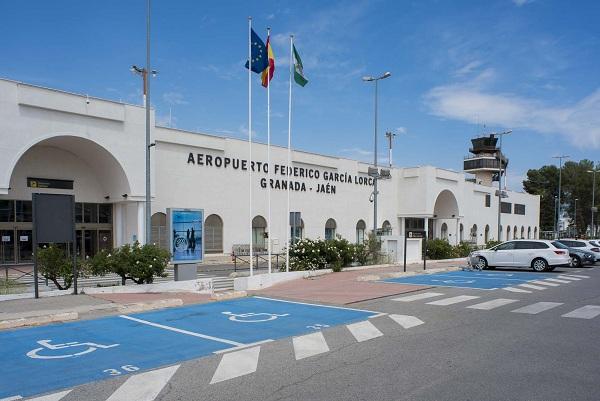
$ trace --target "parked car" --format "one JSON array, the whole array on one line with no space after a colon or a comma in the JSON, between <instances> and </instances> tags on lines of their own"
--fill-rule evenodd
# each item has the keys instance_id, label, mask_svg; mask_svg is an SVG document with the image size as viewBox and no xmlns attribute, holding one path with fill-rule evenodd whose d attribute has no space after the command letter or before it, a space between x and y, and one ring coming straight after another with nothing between
<instances>
[{"instance_id":1,"label":"parked car","mask_svg":"<svg viewBox=\"0 0 600 401\"><path fill-rule=\"evenodd\" d=\"M598 240L590 240L589 243L600 248L600 241Z\"/></svg>"},{"instance_id":2,"label":"parked car","mask_svg":"<svg viewBox=\"0 0 600 401\"><path fill-rule=\"evenodd\" d=\"M558 241L570 248L574 248L583 249L593 252L595 256L595 262L600 261L600 247L594 245L589 241L578 239L559 239Z\"/></svg>"},{"instance_id":3,"label":"parked car","mask_svg":"<svg viewBox=\"0 0 600 401\"><path fill-rule=\"evenodd\" d=\"M571 261L568 250L556 247L550 240L515 240L504 242L489 249L474 251L469 256L472 264L484 269L499 267L531 267L535 272L551 271L560 266L569 266Z\"/></svg>"},{"instance_id":4,"label":"parked car","mask_svg":"<svg viewBox=\"0 0 600 401\"><path fill-rule=\"evenodd\" d=\"M571 261L571 267L580 267L586 264L594 264L596 259L594 253L581 248L571 248L558 241L553 241L552 243L555 247L568 250Z\"/></svg>"}]
</instances>

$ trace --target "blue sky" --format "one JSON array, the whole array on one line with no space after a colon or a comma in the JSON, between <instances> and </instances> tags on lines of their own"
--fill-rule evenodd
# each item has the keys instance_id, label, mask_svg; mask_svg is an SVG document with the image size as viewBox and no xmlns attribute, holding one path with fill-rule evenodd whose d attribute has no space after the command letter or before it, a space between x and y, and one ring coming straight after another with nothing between
<instances>
[{"instance_id":1,"label":"blue sky","mask_svg":"<svg viewBox=\"0 0 600 401\"><path fill-rule=\"evenodd\" d=\"M170 108L174 127L235 137L247 137L247 70L242 68L247 56L247 16L253 16L254 28L264 38L270 25L277 67L271 89L272 111L272 143L287 144L288 37L293 32L309 83L305 88L294 87L293 143L295 148L363 160L373 160L373 86L362 82L360 77L391 71L393 76L380 83L379 116L381 161L388 160L384 130L397 132L393 163L400 166L433 165L460 171L472 137L483 132L512 129L503 146L510 160L508 176L509 186L517 190L527 169L555 162L551 156L565 153L576 159L600 160L600 1L503 0L487 1L227 1L218 2L153 0L152 65L160 74L152 82L152 102L159 122L168 126ZM0 17L0 77L132 103L141 103L141 81L129 71L129 65L145 63L145 0L57 1L2 1ZM266 93L255 74L253 130L257 141L266 141Z\"/></svg>"}]
</instances>

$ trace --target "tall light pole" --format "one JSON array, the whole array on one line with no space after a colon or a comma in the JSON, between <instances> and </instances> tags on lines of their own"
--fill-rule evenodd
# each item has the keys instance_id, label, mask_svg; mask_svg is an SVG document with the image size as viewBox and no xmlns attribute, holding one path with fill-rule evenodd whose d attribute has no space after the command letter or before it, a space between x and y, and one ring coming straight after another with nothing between
<instances>
[{"instance_id":1,"label":"tall light pole","mask_svg":"<svg viewBox=\"0 0 600 401\"><path fill-rule=\"evenodd\" d=\"M558 198L556 194L554 197L554 214L553 218L554 222L554 236L556 239L557 235L557 198Z\"/></svg>"},{"instance_id":2,"label":"tall light pole","mask_svg":"<svg viewBox=\"0 0 600 401\"><path fill-rule=\"evenodd\" d=\"M558 214L557 219L559 220L556 225L557 225L558 229L557 237L560 237L559 232L560 234L560 227L559 223L561 214L561 192L562 170L562 160L571 157L567 155L563 155L559 156L555 156L552 158L559 159L559 178L558 199Z\"/></svg>"},{"instance_id":3,"label":"tall light pole","mask_svg":"<svg viewBox=\"0 0 600 401\"><path fill-rule=\"evenodd\" d=\"M145 144L146 144L145 155L145 173L146 177L145 194L145 243L151 243L151 178L150 148L155 145L151 143L150 128L150 81L148 75L149 70L154 77L158 73L150 68L150 24L151 0L147 0L146 30L146 68L141 68L134 65L129 69L133 72L143 77L143 96L146 115L145 129L146 133Z\"/></svg>"},{"instance_id":4,"label":"tall light pole","mask_svg":"<svg viewBox=\"0 0 600 401\"><path fill-rule=\"evenodd\" d=\"M593 178L592 197L591 218L591 236L594 237L596 233L595 230L594 213L596 212L595 201L595 177L597 171L598 171L595 167L593 168L595 169L586 171L593 174Z\"/></svg>"},{"instance_id":5,"label":"tall light pole","mask_svg":"<svg viewBox=\"0 0 600 401\"><path fill-rule=\"evenodd\" d=\"M498 242L501 237L501 215L502 193L502 160L502 140L504 135L510 134L513 131L511 130L503 132L494 134L495 135L500 136L500 141L498 151L498 225L497 229L498 237Z\"/></svg>"},{"instance_id":6,"label":"tall light pole","mask_svg":"<svg viewBox=\"0 0 600 401\"><path fill-rule=\"evenodd\" d=\"M574 223L575 233L575 237L578 237L577 222L577 201L580 199L576 198L574 200Z\"/></svg>"},{"instance_id":7,"label":"tall light pole","mask_svg":"<svg viewBox=\"0 0 600 401\"><path fill-rule=\"evenodd\" d=\"M378 112L378 81L387 78L391 76L391 72L385 72L384 74L378 77L366 76L361 79L366 82L375 82L374 103L374 168L375 170L373 175L374 183L373 201L374 205L374 213L373 232L376 236L377 228L377 199L378 195L377 184L379 174L378 170L377 149L377 134Z\"/></svg>"}]
</instances>

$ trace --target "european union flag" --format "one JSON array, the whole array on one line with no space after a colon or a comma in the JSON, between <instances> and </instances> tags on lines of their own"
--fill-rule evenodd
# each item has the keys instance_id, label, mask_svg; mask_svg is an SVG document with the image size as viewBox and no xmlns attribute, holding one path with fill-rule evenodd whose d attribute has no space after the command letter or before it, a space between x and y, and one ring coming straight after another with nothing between
<instances>
[{"instance_id":1,"label":"european union flag","mask_svg":"<svg viewBox=\"0 0 600 401\"><path fill-rule=\"evenodd\" d=\"M269 65L266 47L264 43L252 28L251 31L251 62L252 60L251 71L258 73L262 73ZM248 68L248 60L245 65L245 68Z\"/></svg>"}]
</instances>

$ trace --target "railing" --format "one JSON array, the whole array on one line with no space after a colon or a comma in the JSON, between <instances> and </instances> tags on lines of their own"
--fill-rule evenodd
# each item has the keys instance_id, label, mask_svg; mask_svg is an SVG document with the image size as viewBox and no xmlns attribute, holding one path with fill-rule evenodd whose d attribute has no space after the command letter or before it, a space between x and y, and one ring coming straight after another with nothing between
<instances>
[{"instance_id":1,"label":"railing","mask_svg":"<svg viewBox=\"0 0 600 401\"><path fill-rule=\"evenodd\" d=\"M234 265L234 272L237 272L239 268L239 270L245 270L249 269L250 263L250 255L237 255L232 252L232 261ZM284 266L286 260L285 258L285 254L281 253L275 253L271 255L272 270L279 271L279 265ZM252 255L253 261L253 269L261 269L260 262L262 261L266 264L261 268L267 268L269 259L267 255L257 253ZM275 262L273 268L273 257ZM245 264L248 267L244 267Z\"/></svg>"}]
</instances>

